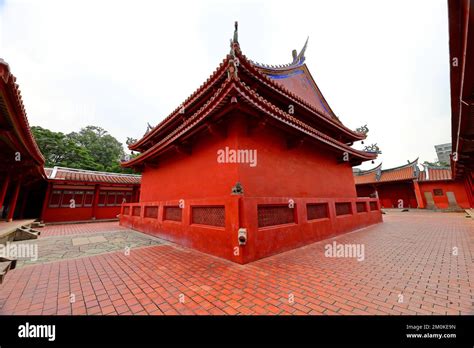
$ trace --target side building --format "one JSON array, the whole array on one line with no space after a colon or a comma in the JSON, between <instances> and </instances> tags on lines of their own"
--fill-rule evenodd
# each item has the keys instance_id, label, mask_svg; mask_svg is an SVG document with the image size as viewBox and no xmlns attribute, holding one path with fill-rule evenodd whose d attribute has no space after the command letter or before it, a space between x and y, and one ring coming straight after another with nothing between
<instances>
[{"instance_id":1,"label":"side building","mask_svg":"<svg viewBox=\"0 0 474 348\"><path fill-rule=\"evenodd\" d=\"M81 221L111 219L117 219L122 203L132 203L138 201L141 175L111 173L59 167L45 168L48 184L44 198L41 219L45 223L52 222Z\"/></svg>"},{"instance_id":2,"label":"side building","mask_svg":"<svg viewBox=\"0 0 474 348\"><path fill-rule=\"evenodd\" d=\"M383 169L381 164L369 170L354 172L355 183L358 197L376 197L380 200L381 208L412 208L446 210L459 211L473 207L469 199L468 188L463 180L453 180L450 167L439 167L423 165L423 170L421 172L418 166L418 159L408 163L408 164L388 169Z\"/></svg>"}]
</instances>

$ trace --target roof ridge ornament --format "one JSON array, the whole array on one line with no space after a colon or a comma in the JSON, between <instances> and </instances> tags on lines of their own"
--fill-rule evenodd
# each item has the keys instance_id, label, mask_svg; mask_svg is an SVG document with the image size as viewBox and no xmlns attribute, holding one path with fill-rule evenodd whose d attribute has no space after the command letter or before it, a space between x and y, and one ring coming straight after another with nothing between
<instances>
[{"instance_id":1,"label":"roof ridge ornament","mask_svg":"<svg viewBox=\"0 0 474 348\"><path fill-rule=\"evenodd\" d=\"M299 54L298 55L296 50L293 50L292 52L293 60L292 65L294 64L303 63L305 59L305 57L304 55L307 48L308 43L309 39L309 35L306 40L304 45Z\"/></svg>"},{"instance_id":2,"label":"roof ridge ornament","mask_svg":"<svg viewBox=\"0 0 474 348\"><path fill-rule=\"evenodd\" d=\"M367 126L367 124L364 125L356 129L356 132L364 135L368 135L366 134L370 131L369 130Z\"/></svg>"},{"instance_id":3,"label":"roof ridge ornament","mask_svg":"<svg viewBox=\"0 0 474 348\"><path fill-rule=\"evenodd\" d=\"M4 59L0 58L0 75L6 84L7 82L8 84L9 79L11 76L10 68L9 65Z\"/></svg>"},{"instance_id":4,"label":"roof ridge ornament","mask_svg":"<svg viewBox=\"0 0 474 348\"><path fill-rule=\"evenodd\" d=\"M238 80L238 74L237 76L238 71L239 61L238 56L237 58L236 53L240 53L239 45L238 40L238 23L239 22L235 21L235 28L234 32L233 39L230 40L230 58L228 63L227 72L227 76L229 80L233 79Z\"/></svg>"},{"instance_id":5,"label":"roof ridge ornament","mask_svg":"<svg viewBox=\"0 0 474 348\"><path fill-rule=\"evenodd\" d=\"M382 174L382 166L380 165L377 169L375 175L376 181L380 181Z\"/></svg>"},{"instance_id":6,"label":"roof ridge ornament","mask_svg":"<svg viewBox=\"0 0 474 348\"><path fill-rule=\"evenodd\" d=\"M238 45L238 21L235 21L234 26L235 27L233 37L233 43L237 43Z\"/></svg>"},{"instance_id":7,"label":"roof ridge ornament","mask_svg":"<svg viewBox=\"0 0 474 348\"><path fill-rule=\"evenodd\" d=\"M370 145L364 147L363 151L369 152L373 153L382 154L382 152L377 144L378 143L374 143Z\"/></svg>"},{"instance_id":8,"label":"roof ridge ornament","mask_svg":"<svg viewBox=\"0 0 474 348\"><path fill-rule=\"evenodd\" d=\"M152 127L148 121L147 123L147 128L145 134L149 133L153 128L153 125Z\"/></svg>"}]
</instances>

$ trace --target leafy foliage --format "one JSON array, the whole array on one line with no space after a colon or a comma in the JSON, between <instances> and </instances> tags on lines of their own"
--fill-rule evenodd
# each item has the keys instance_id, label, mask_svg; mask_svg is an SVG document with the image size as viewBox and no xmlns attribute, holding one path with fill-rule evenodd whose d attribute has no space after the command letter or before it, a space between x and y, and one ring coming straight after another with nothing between
<instances>
[{"instance_id":1,"label":"leafy foliage","mask_svg":"<svg viewBox=\"0 0 474 348\"><path fill-rule=\"evenodd\" d=\"M433 162L425 161L424 160L423 165L427 166L436 167L450 167L450 164L445 162L441 162L438 160L437 160Z\"/></svg>"},{"instance_id":2,"label":"leafy foliage","mask_svg":"<svg viewBox=\"0 0 474 348\"><path fill-rule=\"evenodd\" d=\"M132 173L131 169L120 167L120 160L125 157L125 153L121 143L105 130L99 127L93 126L88 126L82 129L78 132L74 132L67 134L51 131L35 125L31 129L39 147L44 156L46 161L45 165L49 167L58 166L112 172Z\"/></svg>"}]
</instances>

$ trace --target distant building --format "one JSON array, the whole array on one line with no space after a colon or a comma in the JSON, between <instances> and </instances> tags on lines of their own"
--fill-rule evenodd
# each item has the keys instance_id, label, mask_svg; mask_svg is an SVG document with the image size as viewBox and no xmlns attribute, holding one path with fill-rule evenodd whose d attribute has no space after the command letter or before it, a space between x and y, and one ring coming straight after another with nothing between
<instances>
[{"instance_id":1,"label":"distant building","mask_svg":"<svg viewBox=\"0 0 474 348\"><path fill-rule=\"evenodd\" d=\"M451 210L455 211L463 209L468 209L473 206L470 198L469 187L463 180L453 178L449 167L434 166L423 164L424 170L420 171L418 165L418 158L416 160L395 168L383 169L381 164L372 169L354 173L354 177L357 193L359 197L377 197L380 203L383 208L412 208L446 210Z\"/></svg>"},{"instance_id":2,"label":"distant building","mask_svg":"<svg viewBox=\"0 0 474 348\"><path fill-rule=\"evenodd\" d=\"M447 143L445 144L435 145L435 148L439 162L442 162L449 165L450 163L450 155L452 152L452 145L451 143Z\"/></svg>"},{"instance_id":3,"label":"distant building","mask_svg":"<svg viewBox=\"0 0 474 348\"><path fill-rule=\"evenodd\" d=\"M122 203L137 202L139 196L141 176L132 174L111 173L60 167L44 168L47 177L48 185L44 197L41 220L47 223L52 222L77 221L91 220L112 219L116 218L120 211Z\"/></svg>"}]
</instances>

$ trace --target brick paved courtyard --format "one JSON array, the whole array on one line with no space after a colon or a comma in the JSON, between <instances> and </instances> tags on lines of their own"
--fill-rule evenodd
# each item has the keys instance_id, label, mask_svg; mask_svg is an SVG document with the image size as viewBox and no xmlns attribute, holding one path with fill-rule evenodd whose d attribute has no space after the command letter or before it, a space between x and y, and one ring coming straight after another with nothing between
<instances>
[{"instance_id":1,"label":"brick paved courtyard","mask_svg":"<svg viewBox=\"0 0 474 348\"><path fill-rule=\"evenodd\" d=\"M133 247L128 255L122 251L108 251L92 256L77 255L73 258L33 265L25 265L8 273L4 284L0 286L0 314L137 314L141 315L182 314L350 314L474 314L474 221L458 213L402 212L390 212L384 216L384 223L244 265L239 265L169 243ZM83 237L99 232L103 234L124 230L115 223L94 223L92 224L52 226L44 228L41 238L48 239L53 235L68 238L72 235ZM364 245L365 255L363 262L353 258L331 258L325 256L325 245L333 242ZM75 301L70 304L71 294Z\"/></svg>"}]
</instances>

